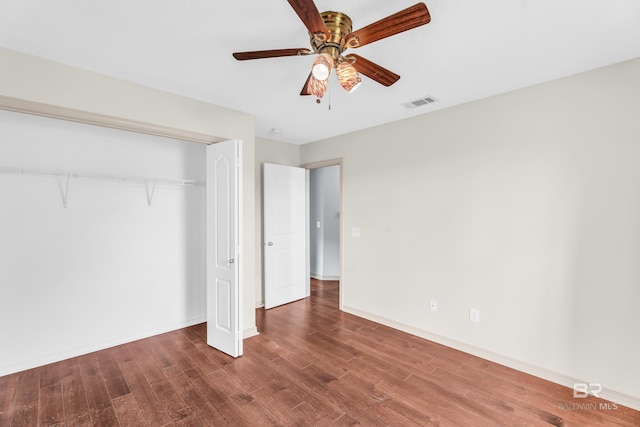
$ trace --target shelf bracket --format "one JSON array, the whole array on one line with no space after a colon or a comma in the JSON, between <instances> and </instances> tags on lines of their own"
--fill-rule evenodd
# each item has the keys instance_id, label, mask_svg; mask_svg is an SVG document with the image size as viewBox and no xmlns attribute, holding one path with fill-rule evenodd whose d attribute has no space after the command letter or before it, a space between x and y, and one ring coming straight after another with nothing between
<instances>
[{"instance_id":1,"label":"shelf bracket","mask_svg":"<svg viewBox=\"0 0 640 427\"><path fill-rule=\"evenodd\" d=\"M63 206L66 209L68 205L68 198L70 183L74 175L70 173L65 175L59 175L59 186L62 198Z\"/></svg>"},{"instance_id":2,"label":"shelf bracket","mask_svg":"<svg viewBox=\"0 0 640 427\"><path fill-rule=\"evenodd\" d=\"M155 191L156 186L156 182L154 181L147 181L146 184L146 191L148 206L151 207L152 202Z\"/></svg>"}]
</instances>

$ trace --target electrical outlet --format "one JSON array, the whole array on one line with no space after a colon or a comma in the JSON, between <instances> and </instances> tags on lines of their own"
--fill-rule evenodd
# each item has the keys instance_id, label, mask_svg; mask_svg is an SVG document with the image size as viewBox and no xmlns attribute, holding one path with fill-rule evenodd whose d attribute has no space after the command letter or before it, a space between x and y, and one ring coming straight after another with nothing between
<instances>
[{"instance_id":1,"label":"electrical outlet","mask_svg":"<svg viewBox=\"0 0 640 427\"><path fill-rule=\"evenodd\" d=\"M480 322L480 313L479 309L474 308L470 308L469 311L469 319L471 322L478 323Z\"/></svg>"},{"instance_id":2,"label":"electrical outlet","mask_svg":"<svg viewBox=\"0 0 640 427\"><path fill-rule=\"evenodd\" d=\"M431 299L429 301L429 307L430 311L435 312L437 312L438 308L438 305L437 300Z\"/></svg>"}]
</instances>

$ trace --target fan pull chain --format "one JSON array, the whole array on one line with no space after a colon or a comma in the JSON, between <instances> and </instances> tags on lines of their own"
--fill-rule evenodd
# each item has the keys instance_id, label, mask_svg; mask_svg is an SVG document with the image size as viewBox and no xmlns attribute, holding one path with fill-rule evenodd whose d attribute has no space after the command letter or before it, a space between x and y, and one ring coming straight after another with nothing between
<instances>
[{"instance_id":1,"label":"fan pull chain","mask_svg":"<svg viewBox=\"0 0 640 427\"><path fill-rule=\"evenodd\" d=\"M328 87L328 111L331 111L331 102L332 86L331 82L329 82Z\"/></svg>"}]
</instances>

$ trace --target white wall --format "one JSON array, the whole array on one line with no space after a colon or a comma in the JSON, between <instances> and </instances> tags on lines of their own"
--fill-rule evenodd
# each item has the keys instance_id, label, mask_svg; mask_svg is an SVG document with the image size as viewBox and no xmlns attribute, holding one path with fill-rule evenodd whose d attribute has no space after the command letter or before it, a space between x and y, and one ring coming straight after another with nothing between
<instances>
[{"instance_id":1,"label":"white wall","mask_svg":"<svg viewBox=\"0 0 640 427\"><path fill-rule=\"evenodd\" d=\"M64 182L50 176L0 174L0 366L0 375L32 367L206 320L204 187L157 186L149 207L145 184L73 178L69 186L67 209L63 207L61 192ZM0 166L117 176L205 180L205 145L185 142L10 112L0 111Z\"/></svg>"},{"instance_id":2,"label":"white wall","mask_svg":"<svg viewBox=\"0 0 640 427\"><path fill-rule=\"evenodd\" d=\"M0 108L45 114L93 123L107 124L116 128L133 129L154 134L169 135L188 140L205 140L211 142L237 138L243 142L243 241L241 245L241 268L245 283L243 289L243 326L245 337L257 333L255 319L255 283L261 279L261 272L256 267L256 227L258 213L255 204L255 120L253 116L197 100L153 89L85 70L46 60L6 49L0 47Z\"/></svg>"},{"instance_id":3,"label":"white wall","mask_svg":"<svg viewBox=\"0 0 640 427\"><path fill-rule=\"evenodd\" d=\"M360 227L361 238L344 237L342 294L344 309L569 384L574 379L603 383L609 397L640 408L640 341L636 338L640 319L640 166L640 59L453 108L302 146L301 163L343 158L343 218L345 230ZM480 324L472 323L467 319L470 306L480 309ZM431 297L439 301L439 312L429 312L428 301Z\"/></svg>"},{"instance_id":4,"label":"white wall","mask_svg":"<svg viewBox=\"0 0 640 427\"><path fill-rule=\"evenodd\" d=\"M310 272L312 277L322 280L338 280L340 275L340 165L334 165L310 170Z\"/></svg>"}]
</instances>

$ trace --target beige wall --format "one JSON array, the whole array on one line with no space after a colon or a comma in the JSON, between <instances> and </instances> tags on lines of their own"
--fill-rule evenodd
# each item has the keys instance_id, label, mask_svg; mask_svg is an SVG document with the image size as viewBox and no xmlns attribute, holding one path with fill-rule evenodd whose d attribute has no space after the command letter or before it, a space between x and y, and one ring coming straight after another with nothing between
<instances>
[{"instance_id":1,"label":"beige wall","mask_svg":"<svg viewBox=\"0 0 640 427\"><path fill-rule=\"evenodd\" d=\"M256 270L259 272L256 278L255 285L255 307L264 306L263 286L264 280L264 273L262 267L263 256L262 227L262 186L262 165L265 163L270 163L289 166L300 166L300 146L272 140L261 138L256 138L255 161L255 205L259 211L256 220L255 228L256 232L255 248Z\"/></svg>"},{"instance_id":2,"label":"beige wall","mask_svg":"<svg viewBox=\"0 0 640 427\"><path fill-rule=\"evenodd\" d=\"M343 309L470 351L569 385L578 380L603 383L609 397L640 407L640 340L636 339L640 316L640 98L640 59L484 100L301 146L301 164L334 158L343 158L343 264L342 291ZM480 310L480 324L468 321L470 306ZM430 313L428 300L437 299L440 310ZM360 238L351 237L351 227L360 227Z\"/></svg>"},{"instance_id":3,"label":"beige wall","mask_svg":"<svg viewBox=\"0 0 640 427\"><path fill-rule=\"evenodd\" d=\"M107 123L112 126L158 134L168 133L173 137L186 139L203 138L211 142L229 139L241 139L243 143L243 205L244 211L242 273L245 279L243 302L243 327L247 336L256 333L254 285L260 274L255 265L255 226L256 222L255 189L255 124L252 116L196 100L160 91L102 75L0 48L0 107L21 111L35 110L40 114L60 115L93 123Z\"/></svg>"}]
</instances>

